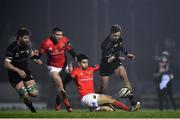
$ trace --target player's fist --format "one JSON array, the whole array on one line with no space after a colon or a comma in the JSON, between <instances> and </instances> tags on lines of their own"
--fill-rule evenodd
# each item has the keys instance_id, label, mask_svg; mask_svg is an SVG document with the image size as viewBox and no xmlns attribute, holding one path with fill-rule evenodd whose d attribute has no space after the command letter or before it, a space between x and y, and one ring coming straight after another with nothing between
<instances>
[{"instance_id":1,"label":"player's fist","mask_svg":"<svg viewBox=\"0 0 180 119\"><path fill-rule=\"evenodd\" d=\"M26 74L24 71L19 69L18 71L17 71L21 78L26 78L27 75Z\"/></svg>"},{"instance_id":2,"label":"player's fist","mask_svg":"<svg viewBox=\"0 0 180 119\"><path fill-rule=\"evenodd\" d=\"M135 55L128 53L127 56L129 59L135 59Z\"/></svg>"},{"instance_id":3,"label":"player's fist","mask_svg":"<svg viewBox=\"0 0 180 119\"><path fill-rule=\"evenodd\" d=\"M35 56L39 56L39 50L34 50L34 54Z\"/></svg>"},{"instance_id":4,"label":"player's fist","mask_svg":"<svg viewBox=\"0 0 180 119\"><path fill-rule=\"evenodd\" d=\"M38 59L34 59L34 61L36 64L40 64L41 65L43 63L42 60Z\"/></svg>"}]
</instances>

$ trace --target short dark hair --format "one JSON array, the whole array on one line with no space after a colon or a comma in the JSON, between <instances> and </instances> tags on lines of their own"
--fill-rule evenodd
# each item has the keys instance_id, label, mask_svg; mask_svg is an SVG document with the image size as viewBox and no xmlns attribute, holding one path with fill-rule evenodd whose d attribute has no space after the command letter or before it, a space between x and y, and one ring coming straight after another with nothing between
<instances>
[{"instance_id":1,"label":"short dark hair","mask_svg":"<svg viewBox=\"0 0 180 119\"><path fill-rule=\"evenodd\" d=\"M63 32L63 30L57 27L56 27L54 28L53 28L52 32L55 33L56 32L60 32L58 31Z\"/></svg>"},{"instance_id":2,"label":"short dark hair","mask_svg":"<svg viewBox=\"0 0 180 119\"><path fill-rule=\"evenodd\" d=\"M77 61L80 62L85 59L89 59L87 58L89 57L83 54L79 54L78 56L77 54Z\"/></svg>"},{"instance_id":3,"label":"short dark hair","mask_svg":"<svg viewBox=\"0 0 180 119\"><path fill-rule=\"evenodd\" d=\"M23 37L21 36L26 36L24 35L30 36L30 30L29 29L25 27L22 27L18 30L17 35L17 39L19 36Z\"/></svg>"},{"instance_id":4,"label":"short dark hair","mask_svg":"<svg viewBox=\"0 0 180 119\"><path fill-rule=\"evenodd\" d=\"M111 28L111 33L114 33L121 32L121 26L117 24L114 24Z\"/></svg>"}]
</instances>

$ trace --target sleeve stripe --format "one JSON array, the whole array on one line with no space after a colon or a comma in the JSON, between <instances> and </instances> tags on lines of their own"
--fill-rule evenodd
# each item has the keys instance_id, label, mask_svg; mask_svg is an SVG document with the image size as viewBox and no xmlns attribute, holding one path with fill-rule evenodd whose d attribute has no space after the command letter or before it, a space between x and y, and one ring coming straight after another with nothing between
<instances>
[{"instance_id":1,"label":"sleeve stripe","mask_svg":"<svg viewBox=\"0 0 180 119\"><path fill-rule=\"evenodd\" d=\"M13 61L11 59L13 58L9 59L9 57L4 59L6 60L5 61L9 62Z\"/></svg>"}]
</instances>

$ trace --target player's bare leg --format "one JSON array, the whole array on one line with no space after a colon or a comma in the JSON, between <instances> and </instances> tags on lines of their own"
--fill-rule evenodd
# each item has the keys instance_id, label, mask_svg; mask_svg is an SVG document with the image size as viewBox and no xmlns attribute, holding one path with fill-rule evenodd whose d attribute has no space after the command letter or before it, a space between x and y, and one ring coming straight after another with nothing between
<instances>
[{"instance_id":1,"label":"player's bare leg","mask_svg":"<svg viewBox=\"0 0 180 119\"><path fill-rule=\"evenodd\" d=\"M120 76L121 80L122 78L123 87L126 87L130 89L132 93L132 90L131 83L130 83L125 69L124 66L120 66L115 70L115 74L119 76Z\"/></svg>"},{"instance_id":2,"label":"player's bare leg","mask_svg":"<svg viewBox=\"0 0 180 119\"><path fill-rule=\"evenodd\" d=\"M36 111L29 96L26 88L25 87L24 83L23 82L22 80L21 82L17 84L15 88L17 91L19 95L22 100L27 106L31 111L32 112L36 112Z\"/></svg>"},{"instance_id":3,"label":"player's bare leg","mask_svg":"<svg viewBox=\"0 0 180 119\"><path fill-rule=\"evenodd\" d=\"M63 100L64 104L65 105L68 112L71 112L72 110L72 109L68 100L66 96L66 93L63 87L63 85L61 77L60 77L58 72L51 72L50 75L54 81L58 95L60 97L56 97ZM57 105L55 106L59 106L61 105ZM58 109L57 111L59 111Z\"/></svg>"},{"instance_id":4,"label":"player's bare leg","mask_svg":"<svg viewBox=\"0 0 180 119\"><path fill-rule=\"evenodd\" d=\"M132 90L131 83L130 83L125 69L124 66L119 66L115 71L115 72L119 77L120 75L120 79L121 78L123 83L123 87L126 87L130 89L131 93L128 97L129 100L134 111L135 110L139 110L140 106L140 102L135 101L135 100Z\"/></svg>"},{"instance_id":5,"label":"player's bare leg","mask_svg":"<svg viewBox=\"0 0 180 119\"><path fill-rule=\"evenodd\" d=\"M108 104L113 104L111 105L117 108L122 109L126 111L130 111L130 108L124 104L122 102L118 101L112 97L107 95L100 94L98 98L98 103L99 105Z\"/></svg>"},{"instance_id":6,"label":"player's bare leg","mask_svg":"<svg viewBox=\"0 0 180 119\"><path fill-rule=\"evenodd\" d=\"M95 93L101 94L105 93L108 87L109 80L109 76L103 76L99 77L101 78L100 86L97 92Z\"/></svg>"}]
</instances>

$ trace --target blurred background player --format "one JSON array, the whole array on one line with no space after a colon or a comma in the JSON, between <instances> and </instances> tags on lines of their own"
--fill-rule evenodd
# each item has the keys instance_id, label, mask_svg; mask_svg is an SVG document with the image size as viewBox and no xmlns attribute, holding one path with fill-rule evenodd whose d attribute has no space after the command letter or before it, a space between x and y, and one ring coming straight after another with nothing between
<instances>
[{"instance_id":1,"label":"blurred background player","mask_svg":"<svg viewBox=\"0 0 180 119\"><path fill-rule=\"evenodd\" d=\"M30 41L30 32L27 28L23 27L22 28L21 27L17 33L17 36L16 41L13 42L7 49L4 62L4 67L7 69L8 73L9 80L11 84L16 90L23 101L31 111L32 112L36 112L36 111L34 107L30 98L30 96L32 97L36 97L38 94L38 88L36 84L35 80L34 80L30 70L28 68L28 60L30 56L34 62L38 64L42 64L41 60L36 58L34 55L34 51L32 49Z\"/></svg>"},{"instance_id":2,"label":"blurred background player","mask_svg":"<svg viewBox=\"0 0 180 119\"><path fill-rule=\"evenodd\" d=\"M125 110L126 111L131 111L131 108L130 108L122 103L118 101L112 97L107 95L100 94L96 94L94 91L94 80L93 76L95 71L99 70L99 65L91 66L89 66L88 62L88 58L86 55L82 54L81 54L77 56L77 59L79 67L74 68L71 74L71 75L75 82L77 86L79 94L80 95L82 104L96 111L113 111L113 108L110 108L113 107L114 107ZM104 106L104 105L108 105L107 104L111 105L111 106L112 107Z\"/></svg>"},{"instance_id":3,"label":"blurred background player","mask_svg":"<svg viewBox=\"0 0 180 119\"><path fill-rule=\"evenodd\" d=\"M62 76L60 74L61 71L63 71L67 64L67 59L66 54L67 50L75 60L76 58L76 54L71 44L70 43L68 38L63 35L63 30L57 27L52 30L52 36L51 36L47 38L43 41L39 50L40 57L41 55L46 53L47 57L47 64L50 76L53 80L55 84L57 92L57 96L56 101L55 110L58 111L60 110L61 103L61 99L63 99L64 105L65 105L68 112L71 112L72 110L72 109L68 100L66 94L63 84L62 80Z\"/></svg>"},{"instance_id":4,"label":"blurred background player","mask_svg":"<svg viewBox=\"0 0 180 119\"><path fill-rule=\"evenodd\" d=\"M156 72L154 74L154 79L156 86L157 96L158 94L159 109L162 110L164 109L164 106L167 110L168 108L168 103L169 101L167 100L171 100L170 101L174 110L176 110L176 106L175 101L173 96L172 85L172 79L174 79L174 76L172 72L172 68L170 63L170 59L169 52L165 51L163 51L160 56L158 62L157 69L156 67Z\"/></svg>"},{"instance_id":5,"label":"blurred background player","mask_svg":"<svg viewBox=\"0 0 180 119\"><path fill-rule=\"evenodd\" d=\"M131 92L131 93L128 97L132 106L132 107L136 108L136 104L138 104L141 102L136 102L133 94L131 85L127 76L127 74L125 68L122 63L120 53L121 52L131 59L133 59L136 57L132 54L128 53L128 52L125 48L123 43L121 27L117 24L116 24L111 27L110 35L103 41L103 42L101 46L102 54L101 62L100 67L100 72L101 80L99 89L97 92L101 94L101 93L105 93L105 92L107 89L110 75L114 73L116 74L122 79L123 87L128 87Z\"/></svg>"}]
</instances>

